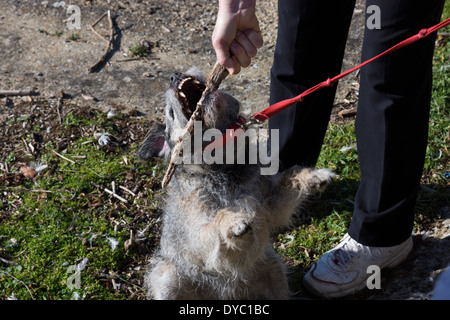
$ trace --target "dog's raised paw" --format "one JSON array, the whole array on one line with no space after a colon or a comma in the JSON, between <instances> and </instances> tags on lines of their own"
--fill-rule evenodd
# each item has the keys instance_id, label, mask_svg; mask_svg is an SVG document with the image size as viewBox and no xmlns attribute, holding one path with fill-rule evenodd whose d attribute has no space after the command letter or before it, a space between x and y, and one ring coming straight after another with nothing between
<instances>
[{"instance_id":1,"label":"dog's raised paw","mask_svg":"<svg viewBox=\"0 0 450 320\"><path fill-rule=\"evenodd\" d=\"M326 186L330 183L336 175L332 172L327 169L319 169L317 170L313 170L310 175L308 181L309 188L312 190L321 191L323 191Z\"/></svg>"},{"instance_id":2,"label":"dog's raised paw","mask_svg":"<svg viewBox=\"0 0 450 320\"><path fill-rule=\"evenodd\" d=\"M252 229L250 225L244 221L241 221L243 222L237 224L230 229L230 237L241 237L248 233Z\"/></svg>"},{"instance_id":3,"label":"dog's raised paw","mask_svg":"<svg viewBox=\"0 0 450 320\"><path fill-rule=\"evenodd\" d=\"M294 170L289 180L290 180L292 187L306 193L319 191L323 191L328 184L332 181L335 176L334 173L327 169L320 169L304 168Z\"/></svg>"}]
</instances>

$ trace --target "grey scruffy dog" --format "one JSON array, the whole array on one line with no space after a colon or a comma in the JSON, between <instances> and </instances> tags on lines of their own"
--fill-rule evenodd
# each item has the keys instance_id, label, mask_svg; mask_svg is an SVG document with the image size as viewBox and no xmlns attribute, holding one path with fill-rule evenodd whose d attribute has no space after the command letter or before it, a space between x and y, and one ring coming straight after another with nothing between
<instances>
[{"instance_id":1,"label":"grey scruffy dog","mask_svg":"<svg viewBox=\"0 0 450 320\"><path fill-rule=\"evenodd\" d=\"M285 299L289 297L289 292L285 266L270 244L270 236L290 223L291 218L308 195L321 190L332 180L334 174L325 169L294 167L275 175L268 176L260 175L259 164L194 164L186 165L180 164L167 189L163 217L163 225L160 248L152 259L145 277L145 285L150 298L159 299ZM186 74L176 73L171 77L171 84L166 93L165 124L156 126L147 137L137 154L145 160L156 156L170 158L171 151L178 138L176 129L184 128L204 89L205 78L197 69L190 69ZM204 100L202 118L202 129L215 128L223 132L234 124L238 116L240 104L235 98L220 90L210 93Z\"/></svg>"}]
</instances>

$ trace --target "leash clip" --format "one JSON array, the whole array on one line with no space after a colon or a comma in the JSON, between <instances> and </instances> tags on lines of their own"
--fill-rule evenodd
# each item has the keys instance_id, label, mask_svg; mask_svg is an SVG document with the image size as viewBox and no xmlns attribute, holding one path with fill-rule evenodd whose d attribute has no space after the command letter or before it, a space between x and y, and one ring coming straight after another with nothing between
<instances>
[{"instance_id":1,"label":"leash clip","mask_svg":"<svg viewBox=\"0 0 450 320\"><path fill-rule=\"evenodd\" d=\"M242 130L246 130L249 126L262 123L261 122L261 121L253 117L246 121L246 123L244 119L244 123L242 124L238 122L239 125ZM241 119L243 119L242 116Z\"/></svg>"}]
</instances>

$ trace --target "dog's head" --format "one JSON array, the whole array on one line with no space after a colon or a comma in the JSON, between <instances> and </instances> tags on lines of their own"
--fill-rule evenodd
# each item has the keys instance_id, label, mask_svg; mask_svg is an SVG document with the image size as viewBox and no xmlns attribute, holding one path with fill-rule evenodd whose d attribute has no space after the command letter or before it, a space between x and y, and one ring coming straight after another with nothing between
<instances>
[{"instance_id":1,"label":"dog's head","mask_svg":"<svg viewBox=\"0 0 450 320\"><path fill-rule=\"evenodd\" d=\"M197 105L205 88L205 79L202 73L196 68L191 68L185 73L174 73L170 78L170 86L166 93L166 104L164 113L165 119L165 123L157 126L151 130L138 152L139 157L143 159L149 159L153 157L170 157L171 151L189 120ZM217 129L223 132L234 125L238 116L240 104L237 100L230 95L218 89L217 91L208 93L205 97L202 106L201 118L203 131L213 128Z\"/></svg>"}]
</instances>

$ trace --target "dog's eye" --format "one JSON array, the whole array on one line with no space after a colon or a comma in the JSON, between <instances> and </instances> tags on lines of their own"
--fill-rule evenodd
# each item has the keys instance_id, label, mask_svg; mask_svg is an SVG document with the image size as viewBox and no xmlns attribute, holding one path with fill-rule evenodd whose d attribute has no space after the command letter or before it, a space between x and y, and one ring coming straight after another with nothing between
<instances>
[{"instance_id":1,"label":"dog's eye","mask_svg":"<svg viewBox=\"0 0 450 320\"><path fill-rule=\"evenodd\" d=\"M170 108L169 111L169 115L173 120L174 118L174 113L172 108Z\"/></svg>"}]
</instances>

